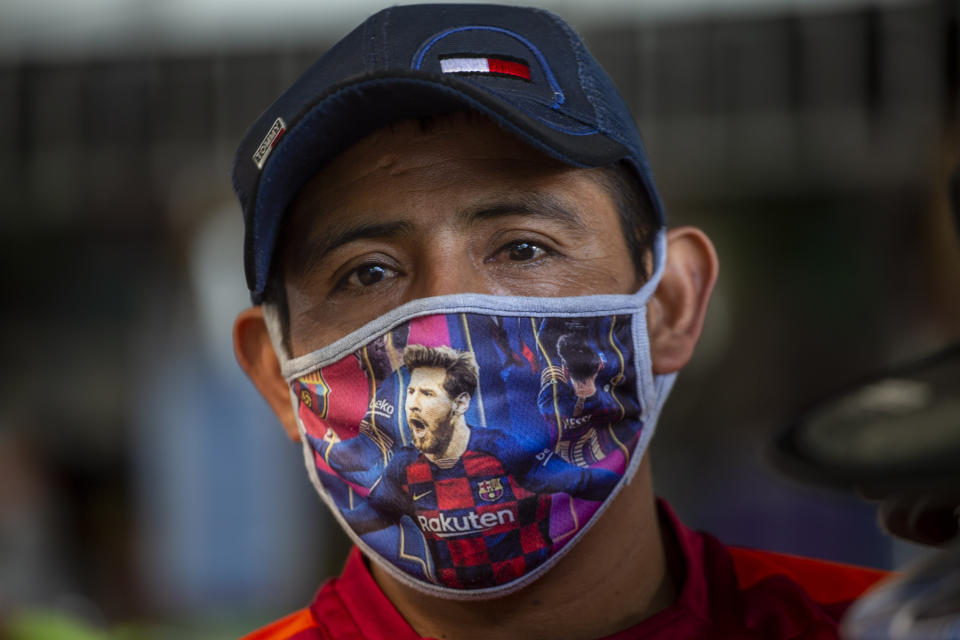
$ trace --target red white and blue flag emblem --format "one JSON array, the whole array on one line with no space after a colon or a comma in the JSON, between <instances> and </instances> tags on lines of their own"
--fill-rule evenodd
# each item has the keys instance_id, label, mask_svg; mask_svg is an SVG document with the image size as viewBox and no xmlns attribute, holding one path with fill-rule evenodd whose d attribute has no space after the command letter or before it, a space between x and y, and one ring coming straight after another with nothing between
<instances>
[{"instance_id":1,"label":"red white and blue flag emblem","mask_svg":"<svg viewBox=\"0 0 960 640\"><path fill-rule=\"evenodd\" d=\"M440 59L442 73L467 74L487 74L514 77L529 81L531 77L529 65L522 61L511 58L492 56L447 56Z\"/></svg>"}]
</instances>

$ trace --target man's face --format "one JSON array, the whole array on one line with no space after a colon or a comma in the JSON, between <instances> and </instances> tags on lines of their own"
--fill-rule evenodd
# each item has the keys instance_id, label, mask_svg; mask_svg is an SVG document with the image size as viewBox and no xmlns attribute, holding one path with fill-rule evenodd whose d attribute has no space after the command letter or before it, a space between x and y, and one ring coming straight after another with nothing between
<instances>
[{"instance_id":1,"label":"man's face","mask_svg":"<svg viewBox=\"0 0 960 640\"><path fill-rule=\"evenodd\" d=\"M330 162L303 190L293 206L285 237L283 268L290 314L290 344L293 355L302 355L330 343L405 302L424 297L465 292L520 296L569 296L605 293L633 293L640 285L621 229L615 204L595 171L568 167L526 146L483 119L457 116L441 119L425 133L414 121L373 133Z\"/></svg>"},{"instance_id":2,"label":"man's face","mask_svg":"<svg viewBox=\"0 0 960 640\"><path fill-rule=\"evenodd\" d=\"M453 420L457 404L448 395L443 386L446 376L445 369L434 367L420 367L413 370L407 389L407 399L405 405L407 423L411 430L414 445L423 453L440 454L445 451L451 440L454 425Z\"/></svg>"}]
</instances>

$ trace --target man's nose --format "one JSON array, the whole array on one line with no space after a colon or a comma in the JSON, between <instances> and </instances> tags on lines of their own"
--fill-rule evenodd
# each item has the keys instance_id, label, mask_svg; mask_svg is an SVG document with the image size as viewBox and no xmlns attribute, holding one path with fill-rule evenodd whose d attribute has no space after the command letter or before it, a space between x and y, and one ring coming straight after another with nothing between
<instances>
[{"instance_id":1,"label":"man's nose","mask_svg":"<svg viewBox=\"0 0 960 640\"><path fill-rule=\"evenodd\" d=\"M467 245L461 242L439 239L428 244L420 253L417 275L409 291L410 299L414 299L462 293L497 294L496 287L485 275L482 263L477 265Z\"/></svg>"}]
</instances>

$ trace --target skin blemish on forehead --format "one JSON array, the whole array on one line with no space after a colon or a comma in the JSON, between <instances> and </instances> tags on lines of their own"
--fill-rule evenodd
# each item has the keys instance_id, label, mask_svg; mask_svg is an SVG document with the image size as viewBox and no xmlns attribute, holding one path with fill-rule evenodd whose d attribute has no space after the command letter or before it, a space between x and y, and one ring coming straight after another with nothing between
<instances>
[{"instance_id":1,"label":"skin blemish on forehead","mask_svg":"<svg viewBox=\"0 0 960 640\"><path fill-rule=\"evenodd\" d=\"M393 154L386 154L380 158L379 162L376 163L375 168L377 170L385 170L392 175L396 174L394 170L398 161L398 157Z\"/></svg>"}]
</instances>

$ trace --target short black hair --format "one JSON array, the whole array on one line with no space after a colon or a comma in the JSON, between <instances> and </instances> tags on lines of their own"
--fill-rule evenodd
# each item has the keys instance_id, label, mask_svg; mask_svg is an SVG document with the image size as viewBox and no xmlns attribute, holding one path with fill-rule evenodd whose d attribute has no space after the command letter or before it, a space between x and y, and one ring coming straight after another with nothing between
<instances>
[{"instance_id":1,"label":"short black hair","mask_svg":"<svg viewBox=\"0 0 960 640\"><path fill-rule=\"evenodd\" d=\"M646 282L650 276L647 260L652 251L652 245L656 230L659 226L651 197L643 186L634 170L623 160L611 166L600 168L596 174L612 199L617 209L622 233L625 240L639 280Z\"/></svg>"},{"instance_id":2,"label":"short black hair","mask_svg":"<svg viewBox=\"0 0 960 640\"><path fill-rule=\"evenodd\" d=\"M412 344L405 347L403 354L403 363L411 373L418 368L439 368L445 371L443 386L450 400L454 400L464 393L472 397L478 384L479 372L474 355L468 351L458 351L446 346L430 347L418 344Z\"/></svg>"},{"instance_id":3,"label":"short black hair","mask_svg":"<svg viewBox=\"0 0 960 640\"><path fill-rule=\"evenodd\" d=\"M598 372L602 359L598 352L591 348L582 337L574 334L564 334L558 338L556 346L559 355L571 378L579 382L590 379Z\"/></svg>"}]
</instances>

